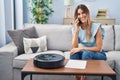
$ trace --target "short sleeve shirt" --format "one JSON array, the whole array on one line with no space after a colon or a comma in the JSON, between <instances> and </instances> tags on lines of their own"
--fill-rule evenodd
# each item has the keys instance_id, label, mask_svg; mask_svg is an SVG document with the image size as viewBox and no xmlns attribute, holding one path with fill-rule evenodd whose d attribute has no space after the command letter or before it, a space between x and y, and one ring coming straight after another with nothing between
<instances>
[{"instance_id":1,"label":"short sleeve shirt","mask_svg":"<svg viewBox=\"0 0 120 80\"><path fill-rule=\"evenodd\" d=\"M99 27L100 27L101 24L99 23L92 23L91 29L91 33L92 35L89 42L87 41L86 36L87 33L85 29L84 31L80 26L80 28L78 36L78 45L80 46L91 47L96 45L96 41L95 36L97 32ZM72 31L73 35L75 32L74 28Z\"/></svg>"}]
</instances>

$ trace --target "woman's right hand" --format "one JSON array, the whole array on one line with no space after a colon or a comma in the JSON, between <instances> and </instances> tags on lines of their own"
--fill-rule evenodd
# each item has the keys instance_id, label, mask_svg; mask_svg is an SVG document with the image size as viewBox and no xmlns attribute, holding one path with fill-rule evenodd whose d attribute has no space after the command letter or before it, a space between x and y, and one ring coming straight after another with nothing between
<instances>
[{"instance_id":1,"label":"woman's right hand","mask_svg":"<svg viewBox=\"0 0 120 80\"><path fill-rule=\"evenodd\" d=\"M78 19L74 19L74 23L76 32L79 31L79 27L78 22L79 24L79 19L77 18Z\"/></svg>"},{"instance_id":2,"label":"woman's right hand","mask_svg":"<svg viewBox=\"0 0 120 80\"><path fill-rule=\"evenodd\" d=\"M75 53L80 51L79 48L73 48L72 50L71 48L70 54L73 55Z\"/></svg>"},{"instance_id":3,"label":"woman's right hand","mask_svg":"<svg viewBox=\"0 0 120 80\"><path fill-rule=\"evenodd\" d=\"M81 46L77 48L72 48L70 51L70 53L71 55L82 50L84 50L84 47Z\"/></svg>"}]
</instances>

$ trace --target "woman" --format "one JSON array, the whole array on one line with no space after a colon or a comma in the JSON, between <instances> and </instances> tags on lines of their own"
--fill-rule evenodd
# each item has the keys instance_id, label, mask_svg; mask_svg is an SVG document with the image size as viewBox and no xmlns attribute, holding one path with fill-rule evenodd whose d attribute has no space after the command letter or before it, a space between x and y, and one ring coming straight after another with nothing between
<instances>
[{"instance_id":1,"label":"woman","mask_svg":"<svg viewBox=\"0 0 120 80\"><path fill-rule=\"evenodd\" d=\"M106 60L106 57L105 52L102 51L102 30L100 26L100 23L93 23L90 19L90 15L89 10L85 5L81 4L82 5L78 5L75 11L74 16L74 27L72 31L73 33L72 48L73 49L69 52L71 52L70 59L75 59L90 60ZM75 75L76 79L77 80L85 80L85 76L80 76L82 77L76 76Z\"/></svg>"}]
</instances>

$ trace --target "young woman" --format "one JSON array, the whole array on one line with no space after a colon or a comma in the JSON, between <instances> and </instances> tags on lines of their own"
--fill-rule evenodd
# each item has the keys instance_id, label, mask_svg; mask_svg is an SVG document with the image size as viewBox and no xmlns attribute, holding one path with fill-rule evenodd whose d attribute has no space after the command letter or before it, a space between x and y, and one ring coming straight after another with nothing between
<instances>
[{"instance_id":1,"label":"young woman","mask_svg":"<svg viewBox=\"0 0 120 80\"><path fill-rule=\"evenodd\" d=\"M81 4L82 5L78 5L75 11L74 16L74 27L72 31L73 33L72 46L72 50L69 52L71 52L70 59L75 59L90 60L106 60L106 57L105 52L102 51L102 30L100 26L100 23L93 23L90 19L90 15L89 10L85 5ZM85 76L80 76L82 77L76 76L75 75L76 79L77 80L85 80Z\"/></svg>"}]
</instances>

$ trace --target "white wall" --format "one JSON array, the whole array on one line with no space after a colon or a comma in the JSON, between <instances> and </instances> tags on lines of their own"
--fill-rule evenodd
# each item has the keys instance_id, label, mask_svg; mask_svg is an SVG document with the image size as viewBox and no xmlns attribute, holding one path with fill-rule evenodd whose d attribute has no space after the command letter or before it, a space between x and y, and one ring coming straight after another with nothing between
<instances>
[{"instance_id":1,"label":"white wall","mask_svg":"<svg viewBox=\"0 0 120 80\"><path fill-rule=\"evenodd\" d=\"M5 19L4 12L5 14L4 5L4 0L1 0L0 5L0 48L2 46L6 43L5 36L5 27L4 29L5 25Z\"/></svg>"},{"instance_id":2,"label":"white wall","mask_svg":"<svg viewBox=\"0 0 120 80\"><path fill-rule=\"evenodd\" d=\"M23 28L23 20L24 22L23 17L23 0L13 0L15 1L15 7L14 5L15 9L15 27L16 29L20 29ZM25 1L27 0L24 0Z\"/></svg>"},{"instance_id":3,"label":"white wall","mask_svg":"<svg viewBox=\"0 0 120 80\"><path fill-rule=\"evenodd\" d=\"M120 15L120 10L119 6L120 4L120 0L75 0L75 4L73 6L74 9L78 4L84 4L89 5L91 14L91 17L94 18L96 17L98 9L107 9L108 11L108 16L111 18L115 18L116 20L116 24L120 24L120 17L119 13ZM61 24L63 23L63 19L65 11L64 0L51 0L53 1L53 5L52 6L54 10L54 11L53 15L49 18L49 22L47 23L52 24ZM24 6L25 10L24 8L24 15L25 13L26 17L24 17L24 22L27 23L25 22L30 22L30 17L29 19L30 15L29 17L28 13L29 15L28 8L25 8L28 6ZM25 3L24 5L26 5Z\"/></svg>"},{"instance_id":4,"label":"white wall","mask_svg":"<svg viewBox=\"0 0 120 80\"><path fill-rule=\"evenodd\" d=\"M13 29L14 25L13 24L13 20L14 22L13 17L12 7L13 3L12 5L13 1L11 0L1 0L0 3L0 47L6 44L7 42L8 44L11 40L7 32L9 30Z\"/></svg>"}]
</instances>

